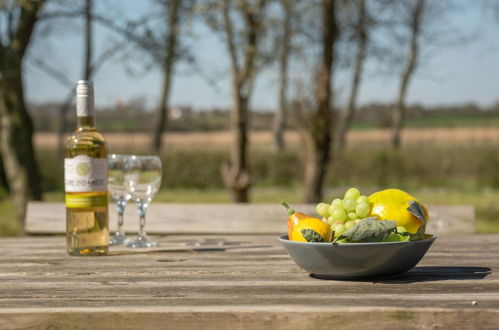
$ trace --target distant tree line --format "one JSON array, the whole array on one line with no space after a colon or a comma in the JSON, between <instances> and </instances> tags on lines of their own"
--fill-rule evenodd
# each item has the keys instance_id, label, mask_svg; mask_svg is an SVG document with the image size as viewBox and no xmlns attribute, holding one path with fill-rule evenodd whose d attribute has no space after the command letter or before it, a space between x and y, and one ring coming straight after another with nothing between
<instances>
[{"instance_id":1,"label":"distant tree line","mask_svg":"<svg viewBox=\"0 0 499 330\"><path fill-rule=\"evenodd\" d=\"M413 127L442 127L478 125L485 126L496 125L499 118L499 102L498 104L488 107L482 107L472 104L449 106L430 106L413 105L407 106L406 113L407 125ZM140 102L133 102L112 108L97 108L98 124L99 128L102 132L125 133L137 132L146 133L154 130L156 112L149 110ZM168 131L177 132L220 131L229 129L229 113L227 109L194 109L190 107L174 106L169 119ZM357 115L349 123L352 129L386 129L391 127L391 120L393 105L389 104L371 104L360 106L356 110ZM58 131L59 104L45 104L43 105L31 105L30 108L36 132L50 132L54 133ZM253 111L249 129L253 131L271 131L274 127L275 112L270 110ZM291 130L298 130L296 119L292 116L286 119L286 124L282 129ZM76 118L70 117L67 124L70 128L76 125ZM490 119L497 119L495 122Z\"/></svg>"}]
</instances>

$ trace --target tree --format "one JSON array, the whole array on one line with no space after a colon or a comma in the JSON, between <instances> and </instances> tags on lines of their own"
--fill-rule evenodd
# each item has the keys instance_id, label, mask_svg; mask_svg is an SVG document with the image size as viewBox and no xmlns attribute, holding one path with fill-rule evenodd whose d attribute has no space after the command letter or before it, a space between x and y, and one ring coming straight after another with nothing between
<instances>
[{"instance_id":1,"label":"tree","mask_svg":"<svg viewBox=\"0 0 499 330\"><path fill-rule=\"evenodd\" d=\"M391 135L391 146L396 149L400 147L401 141L401 132L405 117L406 108L405 103L406 96L409 84L418 63L420 48L419 42L423 17L425 8L425 0L416 0L412 3L412 7L409 8L410 12L410 52L409 50L407 61L401 75L399 90L395 107L392 114Z\"/></svg>"},{"instance_id":2,"label":"tree","mask_svg":"<svg viewBox=\"0 0 499 330\"><path fill-rule=\"evenodd\" d=\"M92 62L93 49L92 44L93 40L92 15L93 0L85 0L83 9L84 27L83 31L84 39L84 46L83 67L82 78L85 80L91 80L94 72ZM74 88L74 83L68 85L70 88L64 102L62 104L59 109L58 149L60 153L59 158L63 159L63 154L65 139L65 134L67 130L67 116L75 95Z\"/></svg>"},{"instance_id":3,"label":"tree","mask_svg":"<svg viewBox=\"0 0 499 330\"><path fill-rule=\"evenodd\" d=\"M206 13L207 20L211 28L222 35L226 46L230 61L232 96L232 103L230 111L230 125L232 137L229 160L222 165L221 172L223 180L230 193L231 201L242 203L249 202L249 191L251 184L248 159L248 149L249 103L258 69L257 62L261 54L261 49L264 30L266 0L244 0L238 1L222 0L211 2Z\"/></svg>"},{"instance_id":4,"label":"tree","mask_svg":"<svg viewBox=\"0 0 499 330\"><path fill-rule=\"evenodd\" d=\"M154 151L160 152L163 142L163 134L167 127L169 102L175 67L182 60L186 60L192 67L196 66L194 58L190 56L188 49L181 42L184 31L194 7L195 1L191 0L157 0L153 2L159 7L154 7L152 11L141 17L119 23L115 20L101 15L93 15L96 20L120 36L129 43L121 50L124 55L125 64L131 60L137 60L143 64L146 72L155 67L160 68L162 72L162 82L156 116L157 120L151 139L151 146ZM196 67L198 74L202 70ZM137 55L141 58L132 58Z\"/></svg>"},{"instance_id":5,"label":"tree","mask_svg":"<svg viewBox=\"0 0 499 330\"><path fill-rule=\"evenodd\" d=\"M369 37L368 22L369 17L367 11L365 0L357 0L356 2L357 20L354 27L354 37L357 43L357 51L355 57L350 90L347 106L339 120L337 142L336 142L338 149L342 149L346 144L346 136L352 121L355 115L357 98L364 66L366 56Z\"/></svg>"},{"instance_id":6,"label":"tree","mask_svg":"<svg viewBox=\"0 0 499 330\"><path fill-rule=\"evenodd\" d=\"M82 31L83 39L82 74L77 78L69 78L66 73L60 70L54 65L49 64L45 59L37 56L30 56L27 60L35 64L37 69L42 71L67 89L66 97L58 109L58 147L59 157L61 164L64 157L64 152L65 134L68 129L68 114L75 96L75 79L91 80L106 61L111 58L122 45L118 44L111 45L99 53L98 56L94 56L93 45L93 24L95 13L93 0L84 0L82 5L79 1L68 1L60 2L58 7L47 10L40 16L40 21L44 22L43 27L50 26L49 21L56 22L53 25L56 29L66 23L65 19L79 19L83 18L84 23Z\"/></svg>"},{"instance_id":7,"label":"tree","mask_svg":"<svg viewBox=\"0 0 499 330\"><path fill-rule=\"evenodd\" d=\"M162 67L163 69L163 82L160 97L160 101L157 110L157 123L152 141L152 148L158 153L161 149L163 132L166 128L168 117L168 108L172 77L176 58L177 56L177 41L179 30L179 19L181 0L172 0L163 4L168 17L168 27L166 35L166 39L164 44L165 50L165 54Z\"/></svg>"},{"instance_id":8,"label":"tree","mask_svg":"<svg viewBox=\"0 0 499 330\"><path fill-rule=\"evenodd\" d=\"M284 14L282 25L282 36L279 59L279 103L275 118L274 117L273 133L274 149L277 151L281 151L285 148L284 133L288 103L287 99L288 79L288 66L291 47L292 31L291 23L294 16L293 9L294 0L281 0L280 3L282 7Z\"/></svg>"},{"instance_id":9,"label":"tree","mask_svg":"<svg viewBox=\"0 0 499 330\"><path fill-rule=\"evenodd\" d=\"M321 34L320 53L317 72L315 76L316 85L315 94L315 109L306 113L303 104L297 106L298 123L301 124L300 128L305 144L305 160L304 195L303 197L305 202L317 202L321 200L323 191L323 184L330 158L333 132L333 124L332 89L334 54L334 47L339 32L336 19L336 0L321 0L321 7L322 22L321 27Z\"/></svg>"},{"instance_id":10,"label":"tree","mask_svg":"<svg viewBox=\"0 0 499 330\"><path fill-rule=\"evenodd\" d=\"M23 63L40 11L44 4L44 0L25 0L4 4L0 9L1 15L7 19L1 34L0 51L0 123L1 127L0 134L0 144L5 172L13 200L17 217L19 232L24 233L24 223L27 201L30 199L41 200L42 194L39 174L35 152L33 145L33 124L26 107L24 95Z\"/></svg>"},{"instance_id":11,"label":"tree","mask_svg":"<svg viewBox=\"0 0 499 330\"><path fill-rule=\"evenodd\" d=\"M236 38L234 34L234 26L231 16L231 0L223 0L223 22L227 48L230 57L231 65L233 103L230 114L231 118L231 127L233 138L229 162L224 164L222 171L222 176L226 186L230 189L232 202L249 202L250 179L248 159L248 141L249 101L252 93L256 72L256 67L255 63L258 56L260 39L263 32L263 16L267 1L259 0L252 6L245 0L238 3L238 8L244 20L245 36L239 47L243 49L243 55L239 57L239 53L236 49Z\"/></svg>"}]
</instances>

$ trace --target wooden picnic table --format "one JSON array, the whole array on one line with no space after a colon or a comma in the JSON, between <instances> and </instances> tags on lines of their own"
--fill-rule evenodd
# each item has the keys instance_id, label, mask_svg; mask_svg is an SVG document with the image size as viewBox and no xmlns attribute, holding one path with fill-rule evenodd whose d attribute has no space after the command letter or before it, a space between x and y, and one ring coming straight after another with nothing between
<instances>
[{"instance_id":1,"label":"wooden picnic table","mask_svg":"<svg viewBox=\"0 0 499 330\"><path fill-rule=\"evenodd\" d=\"M286 232L286 216L281 206L272 204L231 205L227 204L152 204L148 213L148 230L162 246L152 250L133 250L122 247L112 247L108 257L71 257L66 254L64 232L64 205L60 203L29 203L26 231L36 236L0 238L0 321L0 329L157 329L164 328L241 329L440 329L499 328L499 235L474 235L474 209L470 206L430 206L430 232L441 235L417 267L399 277L354 281L317 280L297 267L277 241L277 236ZM137 226L135 209L131 207L127 210L126 230L133 233ZM299 210L312 214L314 205L294 205ZM115 215L111 208L111 226L115 224Z\"/></svg>"},{"instance_id":2,"label":"wooden picnic table","mask_svg":"<svg viewBox=\"0 0 499 330\"><path fill-rule=\"evenodd\" d=\"M482 235L467 233L441 234L417 267L401 276L358 281L318 280L297 267L277 240L277 234L226 234L176 234L153 236L162 246L152 250L133 250L114 246L107 257L72 257L66 254L64 237L60 235L0 238L0 257L0 329L159 329L163 328L192 329L397 329L442 329L499 328L499 234Z\"/></svg>"}]
</instances>

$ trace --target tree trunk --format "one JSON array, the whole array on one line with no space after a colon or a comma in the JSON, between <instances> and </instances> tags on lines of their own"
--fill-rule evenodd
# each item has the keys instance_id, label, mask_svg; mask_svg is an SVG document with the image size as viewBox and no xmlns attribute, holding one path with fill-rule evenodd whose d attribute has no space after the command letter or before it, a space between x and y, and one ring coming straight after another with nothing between
<instances>
[{"instance_id":1,"label":"tree trunk","mask_svg":"<svg viewBox=\"0 0 499 330\"><path fill-rule=\"evenodd\" d=\"M290 49L291 37L292 4L290 0L282 0L282 5L285 11L285 15L283 27L283 35L281 53L279 65L280 65L279 78L279 106L274 121L273 133L274 139L274 150L279 152L283 150L285 146L285 142L283 137L284 133L287 109L288 68L288 62Z\"/></svg>"},{"instance_id":2,"label":"tree trunk","mask_svg":"<svg viewBox=\"0 0 499 330\"><path fill-rule=\"evenodd\" d=\"M223 0L223 21L227 47L231 62L233 103L230 114L231 131L233 137L229 162L222 165L221 171L224 182L229 191L232 202L241 203L249 203L249 191L251 184L251 178L249 173L248 154L248 139L249 115L248 103L251 96L255 78L255 62L258 55L259 38L262 33L262 17L267 0L259 0L252 9L245 1L237 2L243 15L246 27L244 39L243 53L242 64L240 65L239 56L236 47L232 21L230 15L231 0Z\"/></svg>"},{"instance_id":3,"label":"tree trunk","mask_svg":"<svg viewBox=\"0 0 499 330\"><path fill-rule=\"evenodd\" d=\"M327 172L327 168L330 158L331 135L324 132L319 135L321 136L315 136L310 132L306 132L304 137L306 153L307 155L305 162L304 187L305 189L303 198L305 203L316 203L321 201L323 193L323 184Z\"/></svg>"},{"instance_id":4,"label":"tree trunk","mask_svg":"<svg viewBox=\"0 0 499 330\"><path fill-rule=\"evenodd\" d=\"M179 15L181 0L173 0L169 5L169 24L165 47L166 54L163 66L164 71L163 74L163 81L159 104L158 106L157 113L158 119L152 142L152 147L155 152L159 152L161 150L163 133L166 128L168 119L168 107L171 87L172 75L175 63L177 42L178 27Z\"/></svg>"},{"instance_id":5,"label":"tree trunk","mask_svg":"<svg viewBox=\"0 0 499 330\"><path fill-rule=\"evenodd\" d=\"M392 133L391 140L391 144L394 149L398 149L401 144L401 133L405 118L406 109L405 104L405 100L410 80L416 68L419 52L419 47L418 40L420 32L421 21L423 14L425 0L417 0L412 13L410 50L408 58L407 65L402 73L399 91L395 108L392 114L392 122L391 127Z\"/></svg>"},{"instance_id":6,"label":"tree trunk","mask_svg":"<svg viewBox=\"0 0 499 330\"><path fill-rule=\"evenodd\" d=\"M10 61L4 59L2 70L2 76L10 78L1 81L0 86L0 102L1 148L4 168L11 194L14 203L18 225L18 233L24 234L24 224L27 201L31 199L38 200L42 200L42 193L40 185L40 177L37 166L37 162L33 145L33 125L31 119L24 103L24 99L21 64L17 63L17 59ZM4 65L9 62L10 65Z\"/></svg>"},{"instance_id":7,"label":"tree trunk","mask_svg":"<svg viewBox=\"0 0 499 330\"><path fill-rule=\"evenodd\" d=\"M322 54L317 75L316 97L317 103L317 110L313 114L311 120L311 125L308 129L305 139L306 156L305 163L305 174L304 201L308 203L317 202L321 200L323 191L323 184L330 158L330 148L332 141L332 122L333 116L331 104L331 87L333 63L333 55L334 45L337 33L337 28L335 14L335 0L323 0L322 5L323 26L322 39Z\"/></svg>"},{"instance_id":8,"label":"tree trunk","mask_svg":"<svg viewBox=\"0 0 499 330\"><path fill-rule=\"evenodd\" d=\"M0 145L5 172L14 204L18 223L18 232L23 235L27 201L31 199L42 200L42 194L36 156L33 146L33 124L25 105L24 94L22 62L36 23L38 13L45 1L23 1L19 8L20 13L16 20L16 28L10 25L15 23L11 21L8 27L10 34L9 45L0 45L0 72L2 79L0 79Z\"/></svg>"},{"instance_id":9,"label":"tree trunk","mask_svg":"<svg viewBox=\"0 0 499 330\"><path fill-rule=\"evenodd\" d=\"M248 159L248 110L247 105L248 97L243 95L238 87L233 88L233 106L230 113L231 119L231 126L232 144L230 154L230 162L223 165L222 172L222 176L225 183L229 189L231 201L237 203L249 203L249 191L251 184L247 161Z\"/></svg>"},{"instance_id":10,"label":"tree trunk","mask_svg":"<svg viewBox=\"0 0 499 330\"><path fill-rule=\"evenodd\" d=\"M359 20L357 24L357 33L358 47L355 60L351 90L346 110L341 118L338 129L337 146L341 151L346 145L346 137L352 121L355 115L357 97L362 75L364 62L366 55L367 40L366 15L365 0L358 0L359 12Z\"/></svg>"},{"instance_id":11,"label":"tree trunk","mask_svg":"<svg viewBox=\"0 0 499 330\"><path fill-rule=\"evenodd\" d=\"M84 13L85 17L85 30L84 37L85 35L84 64L84 71L83 80L90 80L92 73L92 56L93 52L92 41L93 40L92 35L92 12L93 0L85 0L85 8Z\"/></svg>"}]
</instances>

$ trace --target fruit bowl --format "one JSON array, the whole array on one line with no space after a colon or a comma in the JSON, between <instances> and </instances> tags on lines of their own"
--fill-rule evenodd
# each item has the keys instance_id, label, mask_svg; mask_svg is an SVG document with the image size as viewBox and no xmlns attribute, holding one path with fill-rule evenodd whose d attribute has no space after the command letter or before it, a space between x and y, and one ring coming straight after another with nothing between
<instances>
[{"instance_id":1,"label":"fruit bowl","mask_svg":"<svg viewBox=\"0 0 499 330\"><path fill-rule=\"evenodd\" d=\"M427 234L423 239L415 241L395 242L351 243L318 243L291 241L287 235L278 238L298 266L316 277L334 279L359 279L373 277L386 277L402 273L411 269L421 260L432 244L436 240L436 236Z\"/></svg>"}]
</instances>

